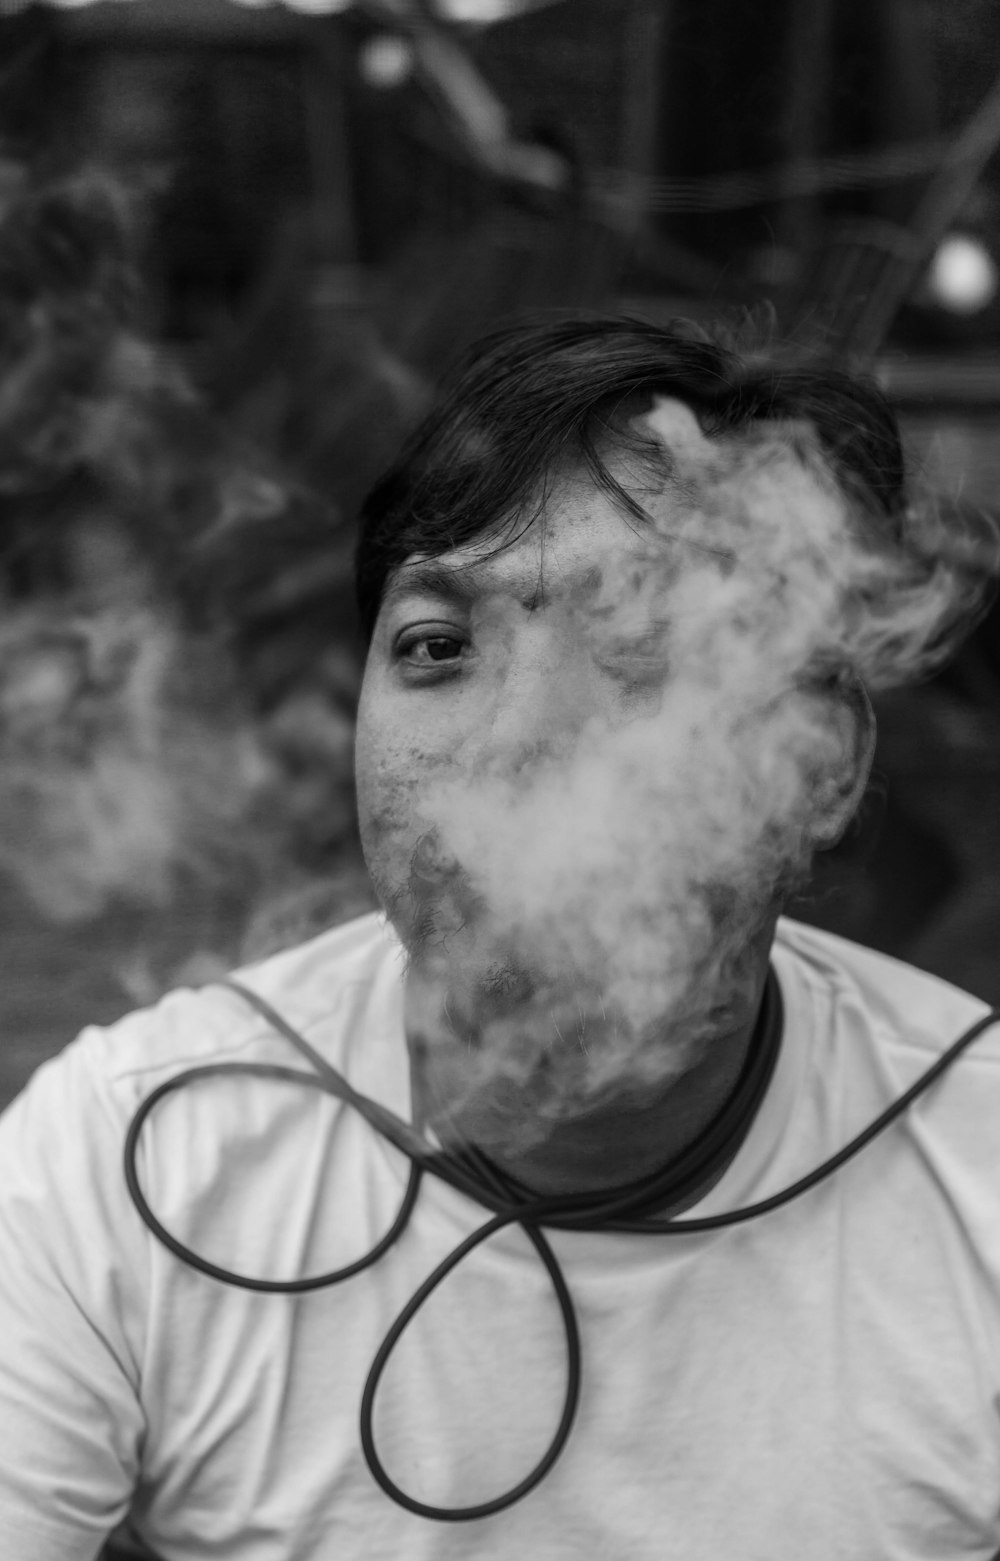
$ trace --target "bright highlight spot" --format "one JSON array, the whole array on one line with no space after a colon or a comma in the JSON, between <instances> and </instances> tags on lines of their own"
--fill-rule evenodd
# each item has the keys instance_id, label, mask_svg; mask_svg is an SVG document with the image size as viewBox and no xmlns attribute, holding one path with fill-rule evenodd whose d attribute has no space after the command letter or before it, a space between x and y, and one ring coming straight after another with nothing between
<instances>
[{"instance_id":1,"label":"bright highlight spot","mask_svg":"<svg viewBox=\"0 0 1000 1561\"><path fill-rule=\"evenodd\" d=\"M996 263L986 247L980 240L965 234L951 234L940 244L932 260L928 275L928 285L933 296L938 303L956 313L971 315L985 308L995 296L1000 280Z\"/></svg>"},{"instance_id":2,"label":"bright highlight spot","mask_svg":"<svg viewBox=\"0 0 1000 1561\"><path fill-rule=\"evenodd\" d=\"M393 34L379 34L365 41L359 52L358 63L360 72L365 82L374 87L387 90L402 85L411 75L414 63L412 46L407 39Z\"/></svg>"}]
</instances>

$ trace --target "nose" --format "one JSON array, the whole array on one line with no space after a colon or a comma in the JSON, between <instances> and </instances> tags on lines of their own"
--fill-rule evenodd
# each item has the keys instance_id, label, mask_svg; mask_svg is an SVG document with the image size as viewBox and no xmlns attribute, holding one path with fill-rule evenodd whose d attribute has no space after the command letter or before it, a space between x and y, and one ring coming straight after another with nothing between
<instances>
[{"instance_id":1,"label":"nose","mask_svg":"<svg viewBox=\"0 0 1000 1561\"><path fill-rule=\"evenodd\" d=\"M482 757L496 767L517 769L530 760L564 751L588 720L598 712L599 696L591 660L582 644L544 620L529 621L515 637L491 692L491 701L482 724Z\"/></svg>"}]
</instances>

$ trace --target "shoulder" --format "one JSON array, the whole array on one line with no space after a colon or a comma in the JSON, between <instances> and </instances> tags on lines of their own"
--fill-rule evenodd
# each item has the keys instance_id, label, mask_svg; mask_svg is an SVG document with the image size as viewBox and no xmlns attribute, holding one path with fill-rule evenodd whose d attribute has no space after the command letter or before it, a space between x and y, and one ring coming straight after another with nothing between
<instances>
[{"instance_id":1,"label":"shoulder","mask_svg":"<svg viewBox=\"0 0 1000 1561\"><path fill-rule=\"evenodd\" d=\"M824 1010L832 1027L854 1034L866 1033L884 1049L925 1055L928 1064L963 1032L990 1012L989 1004L947 981L900 960L825 931L784 918L779 921L773 952L778 975L806 989L814 1005ZM1000 1064L1000 1023L986 1030L974 1047L977 1059Z\"/></svg>"},{"instance_id":2,"label":"shoulder","mask_svg":"<svg viewBox=\"0 0 1000 1561\"><path fill-rule=\"evenodd\" d=\"M784 921L775 942L774 961L782 989L790 994L787 1006L801 1055L794 1109L800 1135L836 1150L867 1128L908 1091L929 1079L877 1144L867 1147L859 1163L868 1172L869 1201L873 1198L872 1166L879 1189L922 1221L925 1235L934 1219L952 1231L952 1253L967 1252L988 1282L991 1309L1000 1293L1000 1185L996 1149L1000 1094L1000 1022L991 1022L976 1034L975 1026L993 1014L986 1003L946 981L893 958L810 927ZM971 1037L942 1070L934 1067L967 1035Z\"/></svg>"},{"instance_id":3,"label":"shoulder","mask_svg":"<svg viewBox=\"0 0 1000 1561\"><path fill-rule=\"evenodd\" d=\"M347 1016L366 1008L380 990L397 982L402 968L400 949L381 915L371 914L328 931L304 943L232 972L233 977L279 1011L289 1024L306 1033L321 1031L327 1046L337 1052ZM136 1074L148 1077L163 1068L175 1069L250 1052L276 1039L268 1021L223 980L192 989L180 988L170 992L152 1007L136 1012L104 1030L85 1032L81 1040L99 1052L102 1069L112 1082Z\"/></svg>"},{"instance_id":4,"label":"shoulder","mask_svg":"<svg viewBox=\"0 0 1000 1561\"><path fill-rule=\"evenodd\" d=\"M98 1096L101 1109L118 1119L164 1078L184 1069L222 1061L290 1060L287 1047L263 1016L221 980L198 988L176 988L150 1007L132 1012L108 1027L87 1026L63 1051L42 1065L7 1114L18 1118L80 1112ZM399 945L382 916L373 913L326 932L309 941L233 973L236 980L258 993L293 1026L311 1037L335 1065L344 1066L346 1054L370 1026L373 1010L389 1006L403 969Z\"/></svg>"},{"instance_id":5,"label":"shoulder","mask_svg":"<svg viewBox=\"0 0 1000 1561\"><path fill-rule=\"evenodd\" d=\"M122 1167L131 1123L161 1085L175 1088L191 1071L224 1072L224 1081L175 1090L144 1128L136 1162L158 1211L214 1208L229 1165L237 1165L253 1209L282 1198L286 1212L298 1194L304 1149L322 1161L333 1129L329 1097L312 1090L275 1088L269 1076L255 1077L260 1064L309 1072L281 1034L237 993L219 983L197 990L182 989L106 1028L90 1027L39 1069L0 1120L0 1237L21 1253L48 1251L74 1295L89 1294L100 1276L125 1271L138 1278L149 1262L149 1240L128 1197ZM371 915L236 973L340 1070L395 1109L405 1111L408 1098L398 1001L402 963L398 944L380 917ZM122 1261L93 1263L93 1253L117 1251ZM106 1296L93 1306L109 1311Z\"/></svg>"}]
</instances>

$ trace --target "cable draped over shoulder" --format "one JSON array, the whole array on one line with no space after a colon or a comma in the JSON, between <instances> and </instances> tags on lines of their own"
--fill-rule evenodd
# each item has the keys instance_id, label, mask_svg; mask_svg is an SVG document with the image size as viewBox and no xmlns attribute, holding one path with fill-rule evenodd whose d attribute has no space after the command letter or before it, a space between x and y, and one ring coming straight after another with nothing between
<instances>
[{"instance_id":1,"label":"cable draped over shoulder","mask_svg":"<svg viewBox=\"0 0 1000 1561\"><path fill-rule=\"evenodd\" d=\"M672 1218L659 1211L682 1207L715 1179L746 1134L770 1082L781 1043L783 1013L780 987L771 969L747 1061L733 1094L700 1137L660 1170L612 1191L540 1197L503 1173L472 1144L456 1151L435 1149L424 1136L419 1121L411 1124L360 1092L261 996L233 978L221 982L251 1006L310 1063L310 1071L268 1063L216 1063L183 1070L147 1094L134 1114L124 1142L124 1175L131 1199L151 1233L180 1260L221 1283L261 1292L299 1294L342 1282L376 1263L401 1236L414 1212L423 1174L433 1174L492 1213L490 1217L459 1243L416 1290L387 1333L370 1368L360 1407L360 1440L371 1474L390 1499L413 1513L439 1522L486 1518L515 1504L543 1481L568 1441L581 1394L582 1350L573 1301L564 1275L544 1229L613 1232L667 1236L694 1235L749 1221L782 1207L828 1178L898 1118L987 1029L1000 1020L1000 1009L993 1009L965 1031L903 1094L841 1149L793 1184L758 1202L715 1215ZM140 1186L136 1161L140 1137L147 1118L162 1098L200 1079L229 1073L288 1081L331 1094L360 1115L410 1160L410 1172L402 1201L391 1227L368 1253L341 1268L324 1274L273 1279L238 1274L219 1266L183 1245L159 1221ZM421 1501L399 1488L383 1467L373 1436L374 1404L380 1381L394 1348L422 1305L466 1256L500 1230L515 1223L522 1229L549 1275L562 1319L567 1353L566 1389L559 1423L543 1456L519 1484L487 1501L461 1508L437 1507Z\"/></svg>"}]
</instances>

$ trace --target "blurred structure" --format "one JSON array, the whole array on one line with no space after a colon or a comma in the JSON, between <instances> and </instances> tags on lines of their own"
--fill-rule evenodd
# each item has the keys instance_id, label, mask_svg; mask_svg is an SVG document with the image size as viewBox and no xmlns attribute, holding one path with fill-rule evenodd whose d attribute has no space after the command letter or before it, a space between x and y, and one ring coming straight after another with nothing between
<instances>
[{"instance_id":1,"label":"blurred structure","mask_svg":"<svg viewBox=\"0 0 1000 1561\"><path fill-rule=\"evenodd\" d=\"M818 351L873 369L899 404L915 460L949 504L995 514L1000 300L1000 12L986 0L767 0L752 8L706 0L298 0L266 5L243 0L2 0L0 7L0 706L0 914L20 971L0 1005L10 1090L42 1048L191 972L284 942L368 903L353 829L351 724L361 657L351 593L352 516L361 495L423 408L439 371L466 341L508 315L535 308L626 307L659 318L681 313L798 355ZM800 913L936 968L1000 1001L988 937L1000 832L990 800L1000 757L1000 636L991 617L949 674L883 708L884 819L867 864L822 875ZM43 992L37 974L46 963L60 979ZM996 567L987 524L983 567Z\"/></svg>"}]
</instances>

